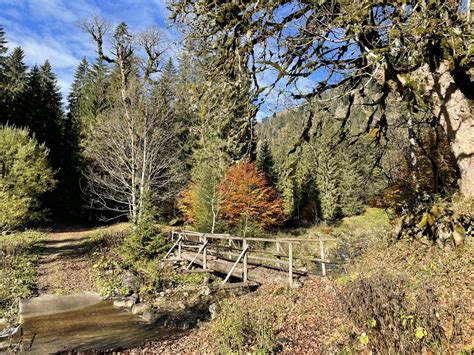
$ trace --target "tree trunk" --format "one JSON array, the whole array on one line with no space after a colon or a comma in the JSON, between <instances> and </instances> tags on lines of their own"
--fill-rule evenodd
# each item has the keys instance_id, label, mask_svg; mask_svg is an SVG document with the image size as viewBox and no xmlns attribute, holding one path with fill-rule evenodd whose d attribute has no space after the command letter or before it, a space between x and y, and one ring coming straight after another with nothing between
<instances>
[{"instance_id":1,"label":"tree trunk","mask_svg":"<svg viewBox=\"0 0 474 355\"><path fill-rule=\"evenodd\" d=\"M467 197L474 197L474 113L472 101L465 95L459 86L455 81L450 71L447 63L443 62L435 72L432 72L427 64L418 69L415 76L423 88L425 92L429 93L431 102L431 108L441 124L444 128L459 170L459 187L462 194Z\"/></svg>"}]
</instances>

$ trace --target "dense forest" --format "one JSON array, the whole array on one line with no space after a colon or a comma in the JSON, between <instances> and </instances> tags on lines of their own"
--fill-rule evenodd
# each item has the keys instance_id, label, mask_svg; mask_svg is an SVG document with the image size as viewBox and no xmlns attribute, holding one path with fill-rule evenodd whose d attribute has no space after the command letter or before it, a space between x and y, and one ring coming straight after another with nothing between
<instances>
[{"instance_id":1,"label":"dense forest","mask_svg":"<svg viewBox=\"0 0 474 355\"><path fill-rule=\"evenodd\" d=\"M183 40L172 50L165 30L153 26L133 32L124 21L114 25L104 16L92 15L77 23L77 30L86 34L95 50L79 61L66 98L49 61L28 67L23 48L10 46L7 26L0 26L0 226L0 287L0 319L15 325L20 300L40 295L94 291L134 307L144 304L156 314L169 293L173 295L165 308L183 304L182 311L194 310L206 303L212 315L210 323L185 334L181 340L148 341L140 351L193 352L197 343L213 352L287 352L444 353L472 351L472 312L469 308L472 237L474 233L474 151L472 6L470 1L401 1L390 3L371 1L304 1L212 2L201 0L176 0L168 2L169 24L179 30ZM180 263L170 267L164 260L181 242L169 239L177 229L200 232L198 255L209 245L204 236L230 236L226 260L239 265L253 238L266 238L255 251L262 261L268 252L278 259L268 268L283 271L293 267L293 249L281 254L267 238L320 238L321 255L311 248L296 247L294 257L303 260L297 272L309 278L288 291L264 284L257 291L238 298L209 299L203 289L220 279L202 264L202 271L179 273ZM59 245L56 269L74 276L72 283L45 264L51 262L47 244ZM312 278L315 262L329 272L329 278ZM289 304L301 301L300 309L292 319ZM64 254L62 243L71 243L74 254ZM84 264L75 267L71 255ZM248 307L249 313L239 314L241 307ZM329 300L323 305L316 302L317 298ZM248 289L246 268L242 277ZM187 318L178 312L173 320ZM326 255L322 243L327 239Z\"/></svg>"}]
</instances>

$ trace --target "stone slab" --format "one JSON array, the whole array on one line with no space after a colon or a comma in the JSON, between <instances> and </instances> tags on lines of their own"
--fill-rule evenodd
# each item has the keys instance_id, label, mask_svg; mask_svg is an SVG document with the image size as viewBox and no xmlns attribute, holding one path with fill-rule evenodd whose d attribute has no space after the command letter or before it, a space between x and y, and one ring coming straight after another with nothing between
<instances>
[{"instance_id":1,"label":"stone slab","mask_svg":"<svg viewBox=\"0 0 474 355\"><path fill-rule=\"evenodd\" d=\"M22 324L25 319L30 318L47 315L78 310L98 303L102 301L102 299L99 294L92 292L83 292L85 293L66 295L51 295L45 294L35 298L25 299L20 300L19 307L20 321Z\"/></svg>"}]
</instances>

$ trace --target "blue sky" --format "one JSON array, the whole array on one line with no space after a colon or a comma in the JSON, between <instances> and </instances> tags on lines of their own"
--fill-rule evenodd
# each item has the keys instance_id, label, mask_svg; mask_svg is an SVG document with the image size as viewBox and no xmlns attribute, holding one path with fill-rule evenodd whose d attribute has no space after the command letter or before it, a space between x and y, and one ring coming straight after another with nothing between
<instances>
[{"instance_id":1,"label":"blue sky","mask_svg":"<svg viewBox=\"0 0 474 355\"><path fill-rule=\"evenodd\" d=\"M155 26L164 31L167 37L166 45L170 50L171 54L176 53L181 39L180 33L166 22L170 12L166 7L166 0L0 0L0 23L4 28L10 50L18 46L22 47L25 52L25 61L30 67L36 64L41 65L46 59L50 61L57 76L64 100L66 98L78 64L84 56L94 61L96 47L89 37L79 26L80 21L92 15L99 15L114 25L124 20L132 31L141 31L150 26ZM290 93L294 91L305 92L310 91L320 75L315 73L309 77L300 79L292 89L285 87L284 82L280 82L272 93L266 98L257 115L258 119L270 115L296 103L291 97ZM272 83L278 73L271 69L259 75L259 80L263 85ZM289 8L283 11L294 11Z\"/></svg>"},{"instance_id":2,"label":"blue sky","mask_svg":"<svg viewBox=\"0 0 474 355\"><path fill-rule=\"evenodd\" d=\"M99 14L114 25L122 21L126 21L132 31L140 31L149 26L156 26L162 29L168 36L167 44L171 49L176 48L175 43L179 41L179 34L176 30L169 28L166 21L169 14L165 4L165 0L24 0L0 0L0 24L4 27L10 51L17 46L21 46L25 52L25 60L28 65L42 64L48 58L57 76L63 95L67 95L76 68L80 60L85 56L91 59L95 57L95 48L88 35L79 28L78 22L90 15Z\"/></svg>"}]
</instances>

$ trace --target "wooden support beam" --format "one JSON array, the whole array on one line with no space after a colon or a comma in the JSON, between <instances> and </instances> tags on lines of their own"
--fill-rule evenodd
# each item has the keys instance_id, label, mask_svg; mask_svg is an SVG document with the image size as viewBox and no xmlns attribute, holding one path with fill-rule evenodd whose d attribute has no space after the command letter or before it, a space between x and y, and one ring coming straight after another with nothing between
<instances>
[{"instance_id":1,"label":"wooden support beam","mask_svg":"<svg viewBox=\"0 0 474 355\"><path fill-rule=\"evenodd\" d=\"M203 273L211 273L214 271L210 269L195 269L189 270L185 269L187 270L182 270L182 273L185 274Z\"/></svg>"},{"instance_id":2,"label":"wooden support beam","mask_svg":"<svg viewBox=\"0 0 474 355\"><path fill-rule=\"evenodd\" d=\"M243 262L243 281L246 282L248 281L248 254L249 253L245 252ZM249 247L246 240L244 240L243 243L243 249L246 250L249 248Z\"/></svg>"},{"instance_id":3,"label":"wooden support beam","mask_svg":"<svg viewBox=\"0 0 474 355\"><path fill-rule=\"evenodd\" d=\"M293 283L293 247L291 242L289 243L288 244L288 250L289 266L289 270L288 274L289 278L289 284L290 288L292 287Z\"/></svg>"},{"instance_id":4,"label":"wooden support beam","mask_svg":"<svg viewBox=\"0 0 474 355\"><path fill-rule=\"evenodd\" d=\"M326 259L325 258L325 254L323 240L320 240L320 255L322 260ZM326 265L323 261L321 264L322 275L325 276L326 276Z\"/></svg>"},{"instance_id":5,"label":"wooden support beam","mask_svg":"<svg viewBox=\"0 0 474 355\"><path fill-rule=\"evenodd\" d=\"M198 256L206 247L208 242L206 241L201 247L198 251L194 257L190 262L186 268L188 271L189 269L196 260Z\"/></svg>"},{"instance_id":6,"label":"wooden support beam","mask_svg":"<svg viewBox=\"0 0 474 355\"><path fill-rule=\"evenodd\" d=\"M272 268L259 264L253 264L249 259L248 266L248 280L260 283L267 283L288 284L288 268L287 264L283 269ZM220 257L216 256L212 259L208 254L208 269L212 269L214 272L219 273L226 277L235 262L235 257L231 260L225 258L226 254L223 254L224 257ZM232 276L242 279L243 271L239 264L233 271ZM195 253L188 251L183 251L183 259L190 261L195 258ZM202 254L200 254L194 263L202 266Z\"/></svg>"},{"instance_id":7,"label":"wooden support beam","mask_svg":"<svg viewBox=\"0 0 474 355\"><path fill-rule=\"evenodd\" d=\"M164 260L171 254L171 253L176 247L180 242L181 241L181 237L182 236L178 237L178 239L174 244L169 250L166 255L161 259Z\"/></svg>"},{"instance_id":8,"label":"wooden support beam","mask_svg":"<svg viewBox=\"0 0 474 355\"><path fill-rule=\"evenodd\" d=\"M203 266L202 264L203 269L207 269L207 246L208 242L205 233L203 236L204 247L203 254Z\"/></svg>"},{"instance_id":9,"label":"wooden support beam","mask_svg":"<svg viewBox=\"0 0 474 355\"><path fill-rule=\"evenodd\" d=\"M248 246L245 246L241 253L235 262L224 280L222 284L224 284L227 282L234 271L236 267L242 258L247 252Z\"/></svg>"}]
</instances>

